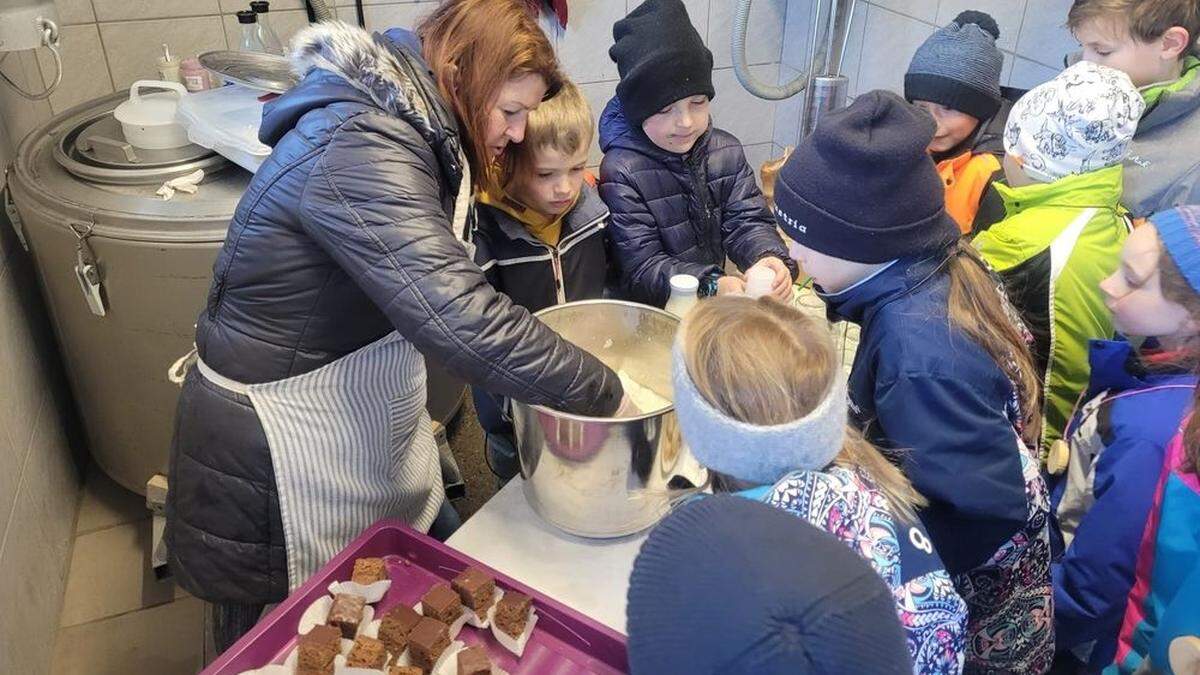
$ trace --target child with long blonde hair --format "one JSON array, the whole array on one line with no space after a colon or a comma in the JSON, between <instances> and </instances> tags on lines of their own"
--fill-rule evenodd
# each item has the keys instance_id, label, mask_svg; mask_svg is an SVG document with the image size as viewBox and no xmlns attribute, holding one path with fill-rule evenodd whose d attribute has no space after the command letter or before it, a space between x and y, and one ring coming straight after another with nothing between
<instances>
[{"instance_id":1,"label":"child with long blonde hair","mask_svg":"<svg viewBox=\"0 0 1200 675\"><path fill-rule=\"evenodd\" d=\"M775 186L776 220L794 242L792 254L815 283L829 315L861 326L861 338L848 381L852 421L868 439L890 451L904 450L904 472L930 503L918 513L970 611L967 671L985 673L1043 673L1050 667L1054 651L1047 495L1035 451L1040 416L1039 385L1024 331L993 277L970 246L961 244L959 227L945 210L944 187L926 150L937 126L929 115L890 92L874 91L860 95L850 107L828 114L795 151L780 172Z\"/></svg>"},{"instance_id":2,"label":"child with long blonde hair","mask_svg":"<svg viewBox=\"0 0 1200 675\"><path fill-rule=\"evenodd\" d=\"M857 432L847 428L847 402L845 376L828 328L795 309L771 300L726 296L704 301L683 322L674 360L675 403L682 435L696 458L709 469L715 491L733 492L788 510L840 539L867 560L892 589L916 673L960 673L965 649L967 610L914 512L927 503L899 470Z\"/></svg>"}]
</instances>

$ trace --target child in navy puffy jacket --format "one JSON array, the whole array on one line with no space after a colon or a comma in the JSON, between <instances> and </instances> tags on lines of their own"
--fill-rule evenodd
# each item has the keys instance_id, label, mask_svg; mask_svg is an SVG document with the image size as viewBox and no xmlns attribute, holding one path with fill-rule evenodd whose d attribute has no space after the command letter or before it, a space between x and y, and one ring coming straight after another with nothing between
<instances>
[{"instance_id":1,"label":"child in navy puffy jacket","mask_svg":"<svg viewBox=\"0 0 1200 675\"><path fill-rule=\"evenodd\" d=\"M1200 207L1187 207L1153 215L1148 224L1135 229L1125 243L1120 268L1100 285L1119 331L1124 335L1156 338L1139 350L1128 342L1092 340L1090 347L1091 383L1067 430L1066 442L1054 445L1049 468L1059 474L1051 487L1057 527L1052 540L1060 556L1053 565L1056 637L1059 650L1097 670L1112 662L1119 628L1133 584L1138 547L1151 511L1167 445L1189 409L1196 385L1197 329L1200 324Z\"/></svg>"},{"instance_id":2,"label":"child in navy puffy jacket","mask_svg":"<svg viewBox=\"0 0 1200 675\"><path fill-rule=\"evenodd\" d=\"M600 145L605 154L601 168L600 194L613 214L608 233L612 257L619 266L622 292L634 300L663 307L670 294L670 276L687 273L701 280L701 296L742 290L742 279L724 273L727 256L742 272L753 266L765 266L774 272L773 294L780 299L790 298L796 270L778 233L739 141L726 131L712 128L708 104L715 94L712 82L712 56L691 24L682 0L647 0L613 27L615 43L609 52L621 74L616 97L607 105L600 120Z\"/></svg>"},{"instance_id":3,"label":"child in navy puffy jacket","mask_svg":"<svg viewBox=\"0 0 1200 675\"><path fill-rule=\"evenodd\" d=\"M896 453L913 485L930 502L919 514L969 611L966 671L973 673L1044 673L1050 666L1054 649L1049 565L1048 498L1031 441L1037 437L1038 383L1024 334L996 283L969 246L959 243L960 228L944 209L944 189L926 149L937 126L929 115L891 93L873 90L858 97L849 107L829 114L792 154L777 178L774 196L779 224L795 242L794 252L834 316L861 325L861 339L849 379L851 417L868 439Z\"/></svg>"}]
</instances>

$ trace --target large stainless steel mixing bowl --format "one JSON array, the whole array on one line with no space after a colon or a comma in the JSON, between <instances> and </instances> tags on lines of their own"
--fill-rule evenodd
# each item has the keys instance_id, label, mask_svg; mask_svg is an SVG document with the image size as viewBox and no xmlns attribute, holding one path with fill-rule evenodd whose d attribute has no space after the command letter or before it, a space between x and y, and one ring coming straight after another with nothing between
<instances>
[{"instance_id":1,"label":"large stainless steel mixing bowl","mask_svg":"<svg viewBox=\"0 0 1200 675\"><path fill-rule=\"evenodd\" d=\"M595 418L583 417L513 401L513 414L526 496L533 508L547 521L568 532L587 537L616 537L634 533L654 524L668 511L673 492L668 486L679 475L695 486L704 482L704 473L681 442L672 405L627 418ZM601 361L669 401L671 397L671 348L678 325L677 317L652 307L622 301L596 300L553 306L534 315L568 340L598 357Z\"/></svg>"}]
</instances>

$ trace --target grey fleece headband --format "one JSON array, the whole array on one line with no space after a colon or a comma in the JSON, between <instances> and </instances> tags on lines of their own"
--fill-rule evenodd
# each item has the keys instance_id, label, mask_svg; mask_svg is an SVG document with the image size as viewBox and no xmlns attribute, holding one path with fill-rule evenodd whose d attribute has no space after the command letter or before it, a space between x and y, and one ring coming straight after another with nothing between
<instances>
[{"instance_id":1,"label":"grey fleece headband","mask_svg":"<svg viewBox=\"0 0 1200 675\"><path fill-rule=\"evenodd\" d=\"M781 425L767 426L752 425L731 418L711 406L698 391L687 370L679 340L673 348L674 405L684 439L696 459L708 468L738 479L762 485L773 484L790 472L797 470L819 470L829 465L843 448L847 418L847 395L844 372L838 369L830 392L813 411L801 419Z\"/></svg>"}]
</instances>

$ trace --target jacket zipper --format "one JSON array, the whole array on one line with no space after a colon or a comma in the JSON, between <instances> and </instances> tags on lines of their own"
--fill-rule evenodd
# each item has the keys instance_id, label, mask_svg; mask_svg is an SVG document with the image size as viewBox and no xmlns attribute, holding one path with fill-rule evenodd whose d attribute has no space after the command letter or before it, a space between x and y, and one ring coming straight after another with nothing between
<instances>
[{"instance_id":1,"label":"jacket zipper","mask_svg":"<svg viewBox=\"0 0 1200 675\"><path fill-rule=\"evenodd\" d=\"M684 165L689 175L695 199L699 208L702 223L692 223L693 231L698 243L711 254L717 254L713 247L713 230L718 228L712 228L712 215L711 197L708 191L707 178L701 175L700 168L703 161L693 150L684 161Z\"/></svg>"},{"instance_id":2,"label":"jacket zipper","mask_svg":"<svg viewBox=\"0 0 1200 675\"><path fill-rule=\"evenodd\" d=\"M560 254L557 248L552 248L551 253L553 272L555 277L555 281L557 298L557 304L565 304L567 301L565 295L565 281L564 281Z\"/></svg>"}]
</instances>

